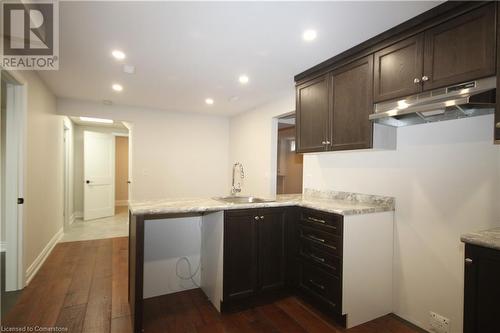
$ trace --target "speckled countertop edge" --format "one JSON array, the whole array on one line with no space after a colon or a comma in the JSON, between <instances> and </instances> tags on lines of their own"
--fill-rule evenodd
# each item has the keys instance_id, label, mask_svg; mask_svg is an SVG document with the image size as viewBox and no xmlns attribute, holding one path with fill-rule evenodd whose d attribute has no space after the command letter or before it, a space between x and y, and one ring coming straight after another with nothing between
<instances>
[{"instance_id":1,"label":"speckled countertop edge","mask_svg":"<svg viewBox=\"0 0 500 333\"><path fill-rule=\"evenodd\" d=\"M462 242L479 246L500 250L500 226L494 228L486 230L476 232L472 232L461 235L461 240Z\"/></svg>"},{"instance_id":2,"label":"speckled countertop edge","mask_svg":"<svg viewBox=\"0 0 500 333\"><path fill-rule=\"evenodd\" d=\"M212 199L203 198L197 199L179 199L151 201L132 203L128 204L132 215L178 214L193 213L202 213L226 210L258 208L296 206L314 209L326 212L347 215L365 214L389 211L393 211L395 206L394 198L344 192L324 191L320 191L305 189L304 194L284 195L278 195L274 201L261 203L237 204L228 203Z\"/></svg>"}]
</instances>

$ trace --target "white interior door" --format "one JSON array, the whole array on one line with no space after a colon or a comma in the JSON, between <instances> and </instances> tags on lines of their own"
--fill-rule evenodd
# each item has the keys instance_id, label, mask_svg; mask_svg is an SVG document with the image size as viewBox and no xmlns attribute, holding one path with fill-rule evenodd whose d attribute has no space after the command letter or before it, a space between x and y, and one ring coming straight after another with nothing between
<instances>
[{"instance_id":1,"label":"white interior door","mask_svg":"<svg viewBox=\"0 0 500 333\"><path fill-rule=\"evenodd\" d=\"M84 220L96 219L114 215L115 201L115 139L112 134L84 131Z\"/></svg>"}]
</instances>

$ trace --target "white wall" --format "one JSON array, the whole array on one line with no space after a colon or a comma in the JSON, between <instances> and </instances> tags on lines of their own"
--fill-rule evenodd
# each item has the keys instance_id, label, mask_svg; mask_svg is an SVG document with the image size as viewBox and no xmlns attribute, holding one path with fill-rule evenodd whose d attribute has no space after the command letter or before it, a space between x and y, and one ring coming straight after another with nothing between
<instances>
[{"instance_id":1,"label":"white wall","mask_svg":"<svg viewBox=\"0 0 500 333\"><path fill-rule=\"evenodd\" d=\"M242 194L246 194L267 197L274 197L276 193L277 147L277 117L295 111L295 98L293 93L288 93L283 95L274 102L262 106L244 113L239 114L231 118L230 123L230 137L229 160L230 166L237 161L243 164L245 172L245 179L242 185Z\"/></svg>"},{"instance_id":2,"label":"white wall","mask_svg":"<svg viewBox=\"0 0 500 333\"><path fill-rule=\"evenodd\" d=\"M84 162L83 158L84 150L83 131L92 131L102 133L120 133L127 134L129 130L113 128L105 127L86 126L74 124L74 131L73 141L74 151L74 209L75 215L79 218L83 217L84 193Z\"/></svg>"},{"instance_id":3,"label":"white wall","mask_svg":"<svg viewBox=\"0 0 500 333\"><path fill-rule=\"evenodd\" d=\"M225 193L229 190L228 171L229 120L224 117L187 113L183 113L133 107L115 106L109 106L98 103L61 99L58 103L58 112L63 115L78 116L84 115L124 121L132 125L131 148L131 173L132 177L131 192L131 200L144 200L164 198L187 197L203 197L220 195Z\"/></svg>"},{"instance_id":4,"label":"white wall","mask_svg":"<svg viewBox=\"0 0 500 333\"><path fill-rule=\"evenodd\" d=\"M460 242L460 234L500 225L500 147L492 144L493 116L485 116L475 118L398 128L398 147L396 151L323 153L304 155L304 188L346 191L392 196L396 198L395 224L394 291L394 313L424 328L428 328L428 311L434 311L451 319L452 333L462 332L464 246Z\"/></svg>"}]
</instances>

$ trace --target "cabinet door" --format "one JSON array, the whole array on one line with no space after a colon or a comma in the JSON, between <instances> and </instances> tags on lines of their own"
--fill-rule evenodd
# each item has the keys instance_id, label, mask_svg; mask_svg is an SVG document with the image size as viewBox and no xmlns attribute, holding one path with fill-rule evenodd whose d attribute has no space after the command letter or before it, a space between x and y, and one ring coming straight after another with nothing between
<instances>
[{"instance_id":1,"label":"cabinet door","mask_svg":"<svg viewBox=\"0 0 500 333\"><path fill-rule=\"evenodd\" d=\"M257 278L257 233L256 210L242 210L236 211L226 212L224 222L224 244L223 291L224 301L229 301L248 297L256 293L258 287Z\"/></svg>"},{"instance_id":2,"label":"cabinet door","mask_svg":"<svg viewBox=\"0 0 500 333\"><path fill-rule=\"evenodd\" d=\"M296 87L296 111L297 119L296 132L297 152L308 152L323 151L327 148L325 142L327 137L329 110L329 101L328 74L319 78L307 82Z\"/></svg>"},{"instance_id":3,"label":"cabinet door","mask_svg":"<svg viewBox=\"0 0 500 333\"><path fill-rule=\"evenodd\" d=\"M497 102L495 114L495 124L494 135L495 143L500 144L500 89L496 89L496 100ZM500 5L497 4L497 87L500 87L500 55L500 41Z\"/></svg>"},{"instance_id":4,"label":"cabinet door","mask_svg":"<svg viewBox=\"0 0 500 333\"><path fill-rule=\"evenodd\" d=\"M493 3L442 24L430 30L425 32L425 46L423 79L424 90L437 88L483 77L494 75L496 70L495 47L495 4Z\"/></svg>"},{"instance_id":5,"label":"cabinet door","mask_svg":"<svg viewBox=\"0 0 500 333\"><path fill-rule=\"evenodd\" d=\"M422 76L423 64L423 34L409 38L390 46L375 53L374 58L374 101L377 102L406 96L420 92L421 88L420 80Z\"/></svg>"},{"instance_id":6,"label":"cabinet door","mask_svg":"<svg viewBox=\"0 0 500 333\"><path fill-rule=\"evenodd\" d=\"M258 223L259 227L258 235L259 239L259 266L260 286L263 291L278 289L284 287L285 283L285 263L286 259L285 246L285 217L284 210L280 209L267 209L261 211L260 219Z\"/></svg>"},{"instance_id":7,"label":"cabinet door","mask_svg":"<svg viewBox=\"0 0 500 333\"><path fill-rule=\"evenodd\" d=\"M497 303L500 298L500 251L490 249L466 244L465 282L464 309L464 333L496 333L500 324L500 308Z\"/></svg>"},{"instance_id":8,"label":"cabinet door","mask_svg":"<svg viewBox=\"0 0 500 333\"><path fill-rule=\"evenodd\" d=\"M372 132L373 124L369 119L369 114L373 113L373 100L372 96L373 88L373 56L371 55L347 65L332 73L331 79L332 95L331 99L332 103L332 107L331 126L332 130L331 137L331 150L360 149L372 147Z\"/></svg>"}]
</instances>

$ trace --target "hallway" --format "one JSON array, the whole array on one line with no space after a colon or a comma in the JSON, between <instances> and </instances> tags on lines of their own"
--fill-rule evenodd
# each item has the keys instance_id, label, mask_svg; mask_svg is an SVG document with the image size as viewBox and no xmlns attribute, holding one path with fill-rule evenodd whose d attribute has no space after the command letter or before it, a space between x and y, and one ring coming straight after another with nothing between
<instances>
[{"instance_id":1,"label":"hallway","mask_svg":"<svg viewBox=\"0 0 500 333\"><path fill-rule=\"evenodd\" d=\"M115 208L115 215L111 217L87 221L83 221L82 219L77 219L64 234L60 241L61 242L68 242L89 240L113 238L118 237L127 237L129 232L128 223L128 210L126 206L120 206Z\"/></svg>"}]
</instances>

